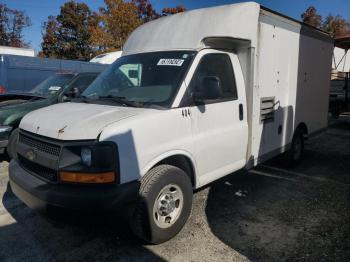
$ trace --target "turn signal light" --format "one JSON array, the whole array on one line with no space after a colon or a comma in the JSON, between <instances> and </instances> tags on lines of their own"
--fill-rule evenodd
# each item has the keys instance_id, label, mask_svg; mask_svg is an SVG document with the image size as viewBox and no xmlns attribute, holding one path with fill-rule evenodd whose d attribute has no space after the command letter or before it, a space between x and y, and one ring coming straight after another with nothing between
<instances>
[{"instance_id":1,"label":"turn signal light","mask_svg":"<svg viewBox=\"0 0 350 262\"><path fill-rule=\"evenodd\" d=\"M66 172L62 172L64 171L60 172L60 181L65 182L73 183L92 184L101 184L112 183L116 181L115 172L95 173L84 173Z\"/></svg>"}]
</instances>

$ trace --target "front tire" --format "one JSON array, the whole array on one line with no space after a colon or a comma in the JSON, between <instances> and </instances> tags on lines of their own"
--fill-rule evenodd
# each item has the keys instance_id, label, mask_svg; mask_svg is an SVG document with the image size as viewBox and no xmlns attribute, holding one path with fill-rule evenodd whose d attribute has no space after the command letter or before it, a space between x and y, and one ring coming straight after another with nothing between
<instances>
[{"instance_id":1,"label":"front tire","mask_svg":"<svg viewBox=\"0 0 350 262\"><path fill-rule=\"evenodd\" d=\"M129 220L132 231L141 239L149 243L158 244L162 243L174 237L184 226L191 212L192 204L192 198L193 194L191 181L188 175L182 170L176 167L168 165L160 165L155 167L151 170L142 178L140 187L138 200Z\"/></svg>"}]
</instances>

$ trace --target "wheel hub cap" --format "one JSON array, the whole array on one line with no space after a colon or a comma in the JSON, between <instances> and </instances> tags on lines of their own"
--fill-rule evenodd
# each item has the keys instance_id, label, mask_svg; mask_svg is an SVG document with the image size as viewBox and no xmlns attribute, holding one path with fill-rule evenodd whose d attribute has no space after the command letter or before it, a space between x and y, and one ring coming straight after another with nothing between
<instances>
[{"instance_id":1,"label":"wheel hub cap","mask_svg":"<svg viewBox=\"0 0 350 262\"><path fill-rule=\"evenodd\" d=\"M182 211L183 205L183 201L184 197L181 188L176 185L173 184L165 186L158 195L154 204L153 211L153 218L155 223L161 228L167 228L171 226L176 222L180 215Z\"/></svg>"},{"instance_id":2,"label":"wheel hub cap","mask_svg":"<svg viewBox=\"0 0 350 262\"><path fill-rule=\"evenodd\" d=\"M159 202L159 210L161 214L161 215L165 216L168 215L175 210L176 206L176 204L173 197L170 195L165 195Z\"/></svg>"}]
</instances>

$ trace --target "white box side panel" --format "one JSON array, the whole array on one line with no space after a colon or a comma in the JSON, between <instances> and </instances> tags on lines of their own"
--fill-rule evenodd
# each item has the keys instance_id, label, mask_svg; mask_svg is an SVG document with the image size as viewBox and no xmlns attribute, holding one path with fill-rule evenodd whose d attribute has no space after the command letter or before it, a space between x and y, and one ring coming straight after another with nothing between
<instances>
[{"instance_id":1,"label":"white box side panel","mask_svg":"<svg viewBox=\"0 0 350 262\"><path fill-rule=\"evenodd\" d=\"M298 73L298 57L301 25L292 21L273 15L261 14L259 26L258 51L256 62L256 69L257 73L254 91L254 98L253 121L252 126L253 130L252 145L252 155L257 163L259 157L262 162L272 154L276 154L283 151L285 146L289 144L294 130L294 123L295 107ZM261 98L274 98L273 119L262 121Z\"/></svg>"},{"instance_id":2,"label":"white box side panel","mask_svg":"<svg viewBox=\"0 0 350 262\"><path fill-rule=\"evenodd\" d=\"M300 38L299 58L298 90L296 96L296 106L295 119L296 125L303 122L307 125L309 134L316 132L327 127L328 123L328 115L329 95L333 44L331 43L302 34Z\"/></svg>"}]
</instances>

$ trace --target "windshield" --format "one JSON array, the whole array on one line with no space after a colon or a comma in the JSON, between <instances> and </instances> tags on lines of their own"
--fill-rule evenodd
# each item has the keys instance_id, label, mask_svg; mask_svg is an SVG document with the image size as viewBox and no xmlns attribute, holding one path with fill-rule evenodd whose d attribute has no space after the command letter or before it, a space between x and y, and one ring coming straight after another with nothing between
<instances>
[{"instance_id":1,"label":"windshield","mask_svg":"<svg viewBox=\"0 0 350 262\"><path fill-rule=\"evenodd\" d=\"M90 102L98 101L104 98L110 98L115 100L118 99L124 101L126 105L130 105L130 102L139 105L156 105L165 107L169 107L195 55L194 51L172 51L170 52L157 52L138 54L122 57L119 59L107 69L82 93L82 96L88 98Z\"/></svg>"},{"instance_id":2,"label":"windshield","mask_svg":"<svg viewBox=\"0 0 350 262\"><path fill-rule=\"evenodd\" d=\"M98 75L98 73L92 73L88 74L79 74L68 83L65 88L67 90L72 90L73 88L77 88L77 90L79 93L80 94L95 80Z\"/></svg>"},{"instance_id":3,"label":"windshield","mask_svg":"<svg viewBox=\"0 0 350 262\"><path fill-rule=\"evenodd\" d=\"M74 74L56 74L54 75L49 77L32 89L30 92L38 95L47 97L50 96L58 94L59 92L63 90L64 86L74 77Z\"/></svg>"}]
</instances>

